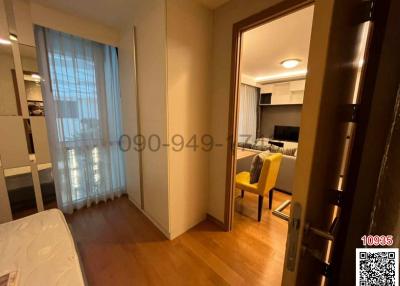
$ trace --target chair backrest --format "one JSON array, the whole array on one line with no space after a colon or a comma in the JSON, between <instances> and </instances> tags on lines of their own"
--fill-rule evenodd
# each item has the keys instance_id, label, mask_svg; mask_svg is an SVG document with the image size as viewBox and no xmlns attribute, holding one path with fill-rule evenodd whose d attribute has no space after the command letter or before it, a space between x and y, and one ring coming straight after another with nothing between
<instances>
[{"instance_id":1,"label":"chair backrest","mask_svg":"<svg viewBox=\"0 0 400 286\"><path fill-rule=\"evenodd\" d=\"M278 175L281 162L282 158L282 154L280 153L276 153L272 155L271 155L266 158L265 158L262 169L260 175L258 185L258 193L263 195L270 190L275 187L275 185Z\"/></svg>"}]
</instances>

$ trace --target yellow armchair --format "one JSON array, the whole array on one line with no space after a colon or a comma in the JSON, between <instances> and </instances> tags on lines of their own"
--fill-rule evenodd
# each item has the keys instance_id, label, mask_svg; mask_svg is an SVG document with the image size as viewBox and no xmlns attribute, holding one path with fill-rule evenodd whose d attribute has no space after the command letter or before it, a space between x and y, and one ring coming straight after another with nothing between
<instances>
[{"instance_id":1,"label":"yellow armchair","mask_svg":"<svg viewBox=\"0 0 400 286\"><path fill-rule=\"evenodd\" d=\"M241 172L236 175L236 188L242 191L242 198L245 191L253 193L259 195L258 204L258 221L261 221L263 201L263 199L267 192L269 192L270 198L270 206L271 208L272 194L278 176L280 165L282 158L282 153L275 153L265 158L263 164L258 182L253 184L250 183L250 172Z\"/></svg>"}]
</instances>

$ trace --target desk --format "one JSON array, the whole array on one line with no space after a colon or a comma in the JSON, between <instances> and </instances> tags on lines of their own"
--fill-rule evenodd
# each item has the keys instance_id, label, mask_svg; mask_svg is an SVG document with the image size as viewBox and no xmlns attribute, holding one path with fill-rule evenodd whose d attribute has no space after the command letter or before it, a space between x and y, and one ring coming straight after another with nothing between
<instances>
[{"instance_id":1,"label":"desk","mask_svg":"<svg viewBox=\"0 0 400 286\"><path fill-rule=\"evenodd\" d=\"M237 148L236 159L237 160L236 173L239 173L245 171L250 171L252 161L254 156L258 154L260 152L247 149L243 149Z\"/></svg>"},{"instance_id":2,"label":"desk","mask_svg":"<svg viewBox=\"0 0 400 286\"><path fill-rule=\"evenodd\" d=\"M250 156L252 157L260 152L249 150L250 149L245 149L237 148L236 159L239 160Z\"/></svg>"}]
</instances>

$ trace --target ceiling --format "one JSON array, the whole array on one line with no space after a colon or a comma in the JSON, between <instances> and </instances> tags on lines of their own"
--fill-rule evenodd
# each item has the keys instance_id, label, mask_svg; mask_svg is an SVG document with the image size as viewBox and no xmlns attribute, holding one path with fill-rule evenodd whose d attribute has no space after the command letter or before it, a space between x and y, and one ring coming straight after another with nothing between
<instances>
[{"instance_id":1,"label":"ceiling","mask_svg":"<svg viewBox=\"0 0 400 286\"><path fill-rule=\"evenodd\" d=\"M83 17L110 27L117 28L121 28L131 21L133 11L142 5L145 0L83 0L71 0L67 1L57 0L31 0L31 2L37 3L45 6Z\"/></svg>"},{"instance_id":2,"label":"ceiling","mask_svg":"<svg viewBox=\"0 0 400 286\"><path fill-rule=\"evenodd\" d=\"M313 10L313 6L310 6L251 30L244 33L242 45L241 66L241 71L242 75L249 77L256 81L261 81L261 78L266 78L279 76L283 73L295 73L307 70L308 55L312 24ZM297 67L290 69L283 68L280 64L284 59L300 59L301 61Z\"/></svg>"},{"instance_id":3,"label":"ceiling","mask_svg":"<svg viewBox=\"0 0 400 286\"><path fill-rule=\"evenodd\" d=\"M147 0L72 0L67 1L57 0L32 0L32 2L37 3L52 8L64 11L73 14L78 15L114 28L123 28L126 24L131 22L132 18L132 11L144 5ZM229 1L230 0L196 0L210 9L214 9Z\"/></svg>"},{"instance_id":4,"label":"ceiling","mask_svg":"<svg viewBox=\"0 0 400 286\"><path fill-rule=\"evenodd\" d=\"M197 0L202 4L210 9L215 9L230 1L231 0Z\"/></svg>"}]
</instances>

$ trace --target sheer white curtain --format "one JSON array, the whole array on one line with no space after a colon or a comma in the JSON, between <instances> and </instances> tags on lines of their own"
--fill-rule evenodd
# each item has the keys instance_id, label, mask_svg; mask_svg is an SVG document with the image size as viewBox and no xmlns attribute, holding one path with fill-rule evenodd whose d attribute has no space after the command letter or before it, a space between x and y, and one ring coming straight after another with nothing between
<instances>
[{"instance_id":1,"label":"sheer white curtain","mask_svg":"<svg viewBox=\"0 0 400 286\"><path fill-rule=\"evenodd\" d=\"M43 89L46 119L49 137L58 205L64 212L70 213L75 209L119 196L125 191L124 159L118 143L122 133L120 96L117 53L116 48L91 41L42 27L36 26L35 33L40 65L40 70L44 80Z\"/></svg>"},{"instance_id":2,"label":"sheer white curtain","mask_svg":"<svg viewBox=\"0 0 400 286\"><path fill-rule=\"evenodd\" d=\"M238 142L243 142L254 143L256 139L257 125L257 109L258 99L257 88L248 85L242 84L240 85L239 102L239 109L238 132Z\"/></svg>"}]
</instances>

